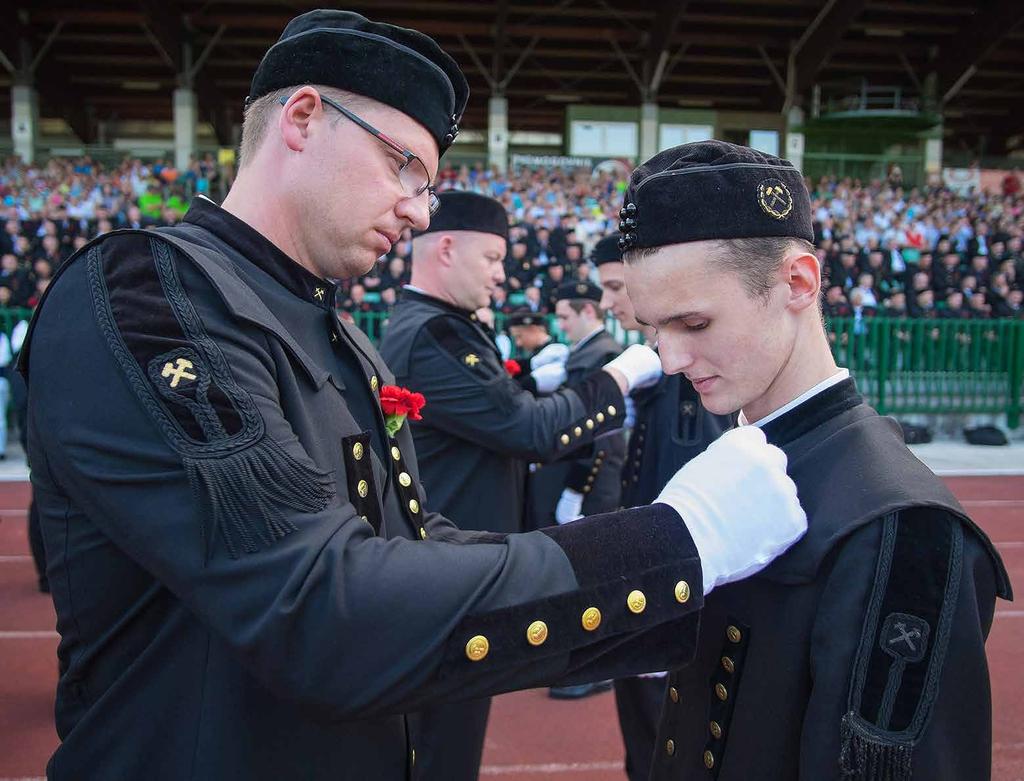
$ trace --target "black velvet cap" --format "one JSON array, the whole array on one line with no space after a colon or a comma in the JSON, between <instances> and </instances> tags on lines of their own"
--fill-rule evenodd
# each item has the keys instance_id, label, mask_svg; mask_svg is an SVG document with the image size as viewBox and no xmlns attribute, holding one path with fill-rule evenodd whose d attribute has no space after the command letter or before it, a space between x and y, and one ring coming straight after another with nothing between
<instances>
[{"instance_id":1,"label":"black velvet cap","mask_svg":"<svg viewBox=\"0 0 1024 781\"><path fill-rule=\"evenodd\" d=\"M596 302L600 302L603 290L598 286L588 281L586 282L581 281L567 283L559 286L555 291L553 298L555 302L563 300L590 300Z\"/></svg>"},{"instance_id":2,"label":"black velvet cap","mask_svg":"<svg viewBox=\"0 0 1024 781\"><path fill-rule=\"evenodd\" d=\"M454 141L468 98L468 84L457 64L434 40L418 31L371 21L353 12L328 9L319 9L302 14L289 22L278 41L265 54L253 77L247 103L278 89L305 84L325 85L363 95L396 108L421 123L434 137L442 154Z\"/></svg>"},{"instance_id":3,"label":"black velvet cap","mask_svg":"<svg viewBox=\"0 0 1024 781\"><path fill-rule=\"evenodd\" d=\"M621 247L622 251L704 240L767 237L792 237L814 242L809 198L800 172L788 161L742 146L714 140L678 146L661 152L633 171L620 214Z\"/></svg>"},{"instance_id":4,"label":"black velvet cap","mask_svg":"<svg viewBox=\"0 0 1024 781\"><path fill-rule=\"evenodd\" d=\"M458 191L449 191L438 194L440 208L430 219L429 227L425 231L415 232L417 236L432 232L447 231L469 231L495 234L508 240L508 217L504 207L497 200L477 193Z\"/></svg>"},{"instance_id":5,"label":"black velvet cap","mask_svg":"<svg viewBox=\"0 0 1024 781\"><path fill-rule=\"evenodd\" d=\"M590 260L594 265L598 266L606 263L617 262L622 263L621 251L619 247L620 234L616 232L604 237L597 242L592 252Z\"/></svg>"},{"instance_id":6,"label":"black velvet cap","mask_svg":"<svg viewBox=\"0 0 1024 781\"><path fill-rule=\"evenodd\" d=\"M508 315L505 322L507 327L539 325L546 328L548 324L545 314L534 312L525 306L514 310Z\"/></svg>"}]
</instances>

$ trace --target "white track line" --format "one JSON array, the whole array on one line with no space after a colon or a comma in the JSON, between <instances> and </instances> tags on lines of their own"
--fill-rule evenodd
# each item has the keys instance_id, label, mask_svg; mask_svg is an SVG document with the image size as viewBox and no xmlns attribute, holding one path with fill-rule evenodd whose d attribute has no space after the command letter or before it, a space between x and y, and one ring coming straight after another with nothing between
<instances>
[{"instance_id":1,"label":"white track line","mask_svg":"<svg viewBox=\"0 0 1024 781\"><path fill-rule=\"evenodd\" d=\"M49 639L59 639L58 632L51 630L34 630L14 631L6 630L0 632L0 640Z\"/></svg>"},{"instance_id":2,"label":"white track line","mask_svg":"<svg viewBox=\"0 0 1024 781\"><path fill-rule=\"evenodd\" d=\"M1024 618L1024 610L999 610L995 611L995 618Z\"/></svg>"},{"instance_id":3,"label":"white track line","mask_svg":"<svg viewBox=\"0 0 1024 781\"><path fill-rule=\"evenodd\" d=\"M528 773L550 775L569 773L582 773L598 771L622 771L624 767L623 761L609 761L605 762L565 763L524 764L510 765L485 765L480 768L480 776L496 776Z\"/></svg>"},{"instance_id":4,"label":"white track line","mask_svg":"<svg viewBox=\"0 0 1024 781\"><path fill-rule=\"evenodd\" d=\"M973 500L961 500L961 504L965 507L1011 507L1024 506L1024 499L975 499Z\"/></svg>"},{"instance_id":5,"label":"white track line","mask_svg":"<svg viewBox=\"0 0 1024 781\"><path fill-rule=\"evenodd\" d=\"M32 556L25 554L27 555L0 555L0 563L13 563L27 561L31 560Z\"/></svg>"}]
</instances>

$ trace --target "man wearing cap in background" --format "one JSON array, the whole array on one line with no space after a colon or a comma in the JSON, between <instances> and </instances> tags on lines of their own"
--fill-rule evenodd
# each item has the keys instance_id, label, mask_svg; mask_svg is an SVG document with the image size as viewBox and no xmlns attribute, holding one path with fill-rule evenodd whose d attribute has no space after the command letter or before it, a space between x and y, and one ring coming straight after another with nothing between
<instances>
[{"instance_id":1,"label":"man wearing cap in background","mask_svg":"<svg viewBox=\"0 0 1024 781\"><path fill-rule=\"evenodd\" d=\"M720 415L739 409L739 428L723 435L706 453L734 435L756 427L789 455L789 468L809 517L808 535L753 579L715 592L706 602L696 660L670 676L651 777L673 781L706 776L726 781L852 778L893 781L989 778L991 756L989 683L984 648L997 597L1011 595L1000 557L941 482L905 448L898 426L865 405L847 371L836 367L821 322L820 268L813 249L809 199L800 174L789 162L743 147L710 140L666 150L634 170L626 193L621 226L626 285L639 323L656 327L660 357L667 373L683 373L693 384L707 410Z\"/></svg>"},{"instance_id":2,"label":"man wearing cap in background","mask_svg":"<svg viewBox=\"0 0 1024 781\"><path fill-rule=\"evenodd\" d=\"M573 398L587 393L585 383L576 381L574 389L554 393L567 376L561 361L545 362L523 384L513 380L489 335L481 328L474 311L490 302L492 290L503 283L508 224L505 208L496 200L476 193L451 191L440 195L440 208L428 227L414 234L412 278L395 310L380 349L397 382L421 393L429 400L421 420L411 426L423 485L432 507L463 529L505 533L522 532L526 467L529 460L547 460L588 445L596 436L622 426L605 407L580 419L573 409ZM488 699L436 706L421 714L420 763L424 778L451 781L477 778L490 703ZM589 433L585 438L574 433L576 429Z\"/></svg>"},{"instance_id":3,"label":"man wearing cap in background","mask_svg":"<svg viewBox=\"0 0 1024 781\"><path fill-rule=\"evenodd\" d=\"M106 233L64 264L38 307L19 362L29 387L29 454L60 638L55 716L60 743L46 770L49 779L396 781L416 776L415 736L403 714L434 703L522 687L612 677L685 661L695 648L698 610L714 587L750 574L797 539L807 526L781 453L756 436L734 437L675 475L655 505L525 536L463 532L424 506L413 442L402 412L415 416L419 397L387 389L394 378L368 340L334 313L335 279L363 275L406 228L426 229L430 210L429 182L456 133L468 91L459 67L426 36L341 11L313 11L291 21L254 74L243 126L239 175L222 207L198 197L179 227ZM544 438L586 445L595 434L582 424L604 410L606 427L620 424L623 394L651 375L649 357L634 352L575 391L555 395ZM695 489L728 463L736 482L711 498ZM747 520L761 504L770 522ZM743 483L751 502L729 499Z\"/></svg>"},{"instance_id":4,"label":"man wearing cap in background","mask_svg":"<svg viewBox=\"0 0 1024 781\"><path fill-rule=\"evenodd\" d=\"M635 392L631 397L635 405L635 421L628 442L627 454L621 477L622 496L620 502L624 508L650 503L674 473L735 424L735 414L717 415L705 409L691 383L680 373L665 375L652 387ZM649 778L660 716L666 689L665 672L616 680L614 684L617 710L626 753L625 767L630 781L645 781ZM653 336L653 329L642 327L636 320L633 305L626 288L618 232L598 240L590 259L597 269L602 291L601 307L614 315L625 332Z\"/></svg>"}]
</instances>

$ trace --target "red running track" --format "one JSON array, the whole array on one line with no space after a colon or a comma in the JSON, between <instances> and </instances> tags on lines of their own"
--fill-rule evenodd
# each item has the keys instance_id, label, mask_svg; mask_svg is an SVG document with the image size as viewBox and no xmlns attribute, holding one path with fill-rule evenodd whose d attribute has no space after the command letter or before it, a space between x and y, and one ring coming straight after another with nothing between
<instances>
[{"instance_id":1,"label":"red running track","mask_svg":"<svg viewBox=\"0 0 1024 781\"><path fill-rule=\"evenodd\" d=\"M57 740L52 723L53 690L56 676L54 616L49 597L35 592L35 578L28 550L25 521L28 493L26 484L0 483L0 737L0 781L40 779ZM485 748L482 778L506 781L624 781L621 744L611 693L578 702L551 701L544 691L535 690L501 696L495 700ZM1024 619L1024 608L1000 601L988 645L994 705L993 778L997 781L1024 781ZM1002 478L954 478L947 481L973 518L987 531L1002 553L1016 591L1024 594L1024 477Z\"/></svg>"}]
</instances>

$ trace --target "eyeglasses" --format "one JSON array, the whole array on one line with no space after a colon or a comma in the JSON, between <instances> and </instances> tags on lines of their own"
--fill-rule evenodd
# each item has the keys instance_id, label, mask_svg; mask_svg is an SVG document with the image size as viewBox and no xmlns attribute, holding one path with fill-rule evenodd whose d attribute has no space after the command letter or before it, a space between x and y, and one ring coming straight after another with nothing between
<instances>
[{"instance_id":1,"label":"eyeglasses","mask_svg":"<svg viewBox=\"0 0 1024 781\"><path fill-rule=\"evenodd\" d=\"M439 198L430 186L430 176L424 163L419 157L361 118L357 115L330 98L320 94L321 101L330 106L374 136L391 149L405 159L398 171L398 179L406 195L411 198L417 198L425 192L428 192L428 209L431 216L435 215L440 207ZM283 106L287 104L289 97L282 97L279 102Z\"/></svg>"}]
</instances>

